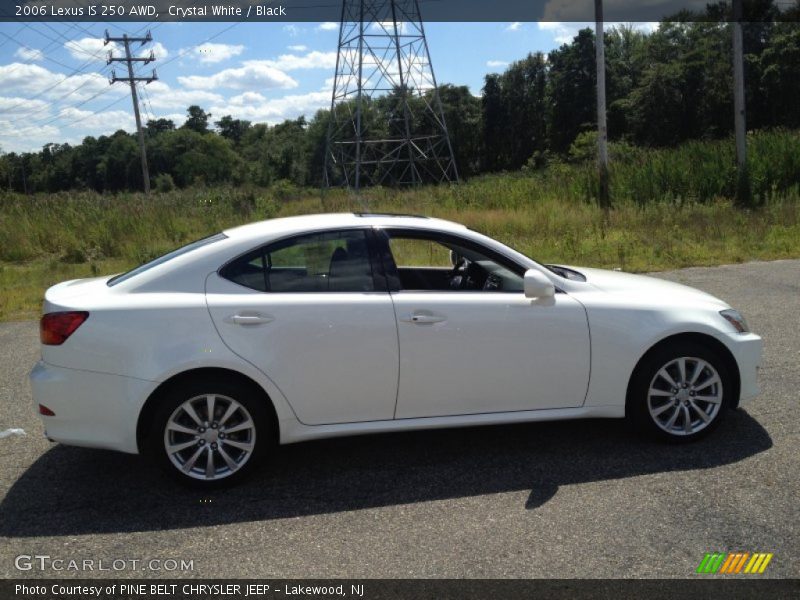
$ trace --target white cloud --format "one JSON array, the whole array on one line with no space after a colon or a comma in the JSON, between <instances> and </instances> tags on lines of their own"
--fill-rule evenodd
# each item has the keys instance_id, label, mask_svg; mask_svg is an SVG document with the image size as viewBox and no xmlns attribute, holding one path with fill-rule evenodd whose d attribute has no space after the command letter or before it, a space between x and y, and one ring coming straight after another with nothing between
<instances>
[{"instance_id":1,"label":"white cloud","mask_svg":"<svg viewBox=\"0 0 800 600\"><path fill-rule=\"evenodd\" d=\"M37 150L46 144L55 141L60 136L60 130L53 125L49 125L41 127L33 126L22 126L17 122L13 122L6 120L0 120L0 139L3 139L2 150L9 152L23 152Z\"/></svg>"},{"instance_id":2,"label":"white cloud","mask_svg":"<svg viewBox=\"0 0 800 600\"><path fill-rule=\"evenodd\" d=\"M145 47L139 52L138 57L146 57L150 56L151 50L157 61L158 60L162 60L168 57L169 53L165 46L159 42L156 42L152 44Z\"/></svg>"},{"instance_id":3,"label":"white cloud","mask_svg":"<svg viewBox=\"0 0 800 600\"><path fill-rule=\"evenodd\" d=\"M372 27L372 30L381 33L388 33L392 35L394 34L394 22L390 21L384 22L375 22ZM405 34L409 28L408 22L403 21L399 21L397 24L399 34Z\"/></svg>"},{"instance_id":4,"label":"white cloud","mask_svg":"<svg viewBox=\"0 0 800 600\"><path fill-rule=\"evenodd\" d=\"M308 50L308 47L304 45L290 45L289 47L288 45L288 50L295 52L304 52Z\"/></svg>"},{"instance_id":5,"label":"white cloud","mask_svg":"<svg viewBox=\"0 0 800 600\"><path fill-rule=\"evenodd\" d=\"M220 94L202 90L194 90L174 89L166 83L162 81L155 81L147 86L148 108L159 109L185 109L189 106L193 105L208 106L215 103L219 103L224 101L224 97Z\"/></svg>"},{"instance_id":6,"label":"white cloud","mask_svg":"<svg viewBox=\"0 0 800 600\"><path fill-rule=\"evenodd\" d=\"M288 89L297 87L298 83L283 71L271 65L266 61L246 61L242 67L226 69L210 76L203 76L195 75L178 77L179 83L189 89L200 89L209 90L219 88L246 90L254 88L281 88Z\"/></svg>"},{"instance_id":7,"label":"white cloud","mask_svg":"<svg viewBox=\"0 0 800 600\"><path fill-rule=\"evenodd\" d=\"M295 25L294 24L284 25L283 30L291 37L296 37L302 33L302 29Z\"/></svg>"},{"instance_id":8,"label":"white cloud","mask_svg":"<svg viewBox=\"0 0 800 600\"><path fill-rule=\"evenodd\" d=\"M122 129L130 131L135 129L135 120L130 111L122 110L114 110L98 112L71 107L63 109L59 114L62 118L69 122L80 121L77 127L80 131L82 136L95 135L113 132Z\"/></svg>"},{"instance_id":9,"label":"white cloud","mask_svg":"<svg viewBox=\"0 0 800 600\"><path fill-rule=\"evenodd\" d=\"M234 96L229 99L229 103L233 105L240 106L254 105L263 103L267 100L264 96L257 92L252 92L248 91L236 96Z\"/></svg>"},{"instance_id":10,"label":"white cloud","mask_svg":"<svg viewBox=\"0 0 800 600\"><path fill-rule=\"evenodd\" d=\"M319 31L330 31L339 30L340 24L336 22L324 22L319 25L315 28Z\"/></svg>"},{"instance_id":11,"label":"white cloud","mask_svg":"<svg viewBox=\"0 0 800 600\"><path fill-rule=\"evenodd\" d=\"M110 51L114 52L118 56L120 56L121 50L116 44L112 42L105 46L103 38L94 38L86 37L79 40L70 40L64 44L64 48L68 51L71 56L77 60L84 61L95 59L105 59L106 54Z\"/></svg>"},{"instance_id":12,"label":"white cloud","mask_svg":"<svg viewBox=\"0 0 800 600\"><path fill-rule=\"evenodd\" d=\"M19 97L0 97L0 112L4 115L24 115L35 111L37 114L48 114L44 112L45 108L49 107L49 103L45 101L37 99L30 99Z\"/></svg>"},{"instance_id":13,"label":"white cloud","mask_svg":"<svg viewBox=\"0 0 800 600\"><path fill-rule=\"evenodd\" d=\"M0 65L0 80L4 94L14 94L22 96L31 96L41 94L44 99L58 99L69 93L69 101L78 101L86 99L103 90L115 95L124 92L123 86L113 86L110 90L108 80L98 73L77 74L70 77L62 73L53 72L36 64L12 63L8 65Z\"/></svg>"},{"instance_id":14,"label":"white cloud","mask_svg":"<svg viewBox=\"0 0 800 600\"><path fill-rule=\"evenodd\" d=\"M217 88L224 88L244 90L255 88L279 88L288 89L295 88L299 84L286 72L301 69L334 69L336 62L336 53L313 51L304 55L284 54L273 60L258 60L244 61L240 67L226 69L210 76L195 75L178 77L179 83L187 88L209 90Z\"/></svg>"},{"instance_id":15,"label":"white cloud","mask_svg":"<svg viewBox=\"0 0 800 600\"><path fill-rule=\"evenodd\" d=\"M288 71L300 69L335 69L337 52L325 52L313 51L301 56L289 54L279 56L277 60L258 61L284 71Z\"/></svg>"},{"instance_id":16,"label":"white cloud","mask_svg":"<svg viewBox=\"0 0 800 600\"><path fill-rule=\"evenodd\" d=\"M303 115L313 115L317 110L329 107L331 98L330 91L324 90L300 95L291 95L271 100L258 93L250 92L232 98L223 106L215 106L210 109L213 114L230 114L235 118L245 119L255 122L279 123L287 119L293 119Z\"/></svg>"},{"instance_id":17,"label":"white cloud","mask_svg":"<svg viewBox=\"0 0 800 600\"><path fill-rule=\"evenodd\" d=\"M486 65L491 68L503 68L509 66L509 64L507 61L497 60L490 60L488 61L487 61Z\"/></svg>"},{"instance_id":18,"label":"white cloud","mask_svg":"<svg viewBox=\"0 0 800 600\"><path fill-rule=\"evenodd\" d=\"M547 31L551 33L555 42L559 44L569 44L581 29L588 27L594 27L594 23L582 22L562 22L544 21L537 24L540 31Z\"/></svg>"},{"instance_id":19,"label":"white cloud","mask_svg":"<svg viewBox=\"0 0 800 600\"><path fill-rule=\"evenodd\" d=\"M245 45L235 45L219 43L210 43L208 42L183 52L196 58L203 63L212 64L225 61L242 54L245 48Z\"/></svg>"},{"instance_id":20,"label":"white cloud","mask_svg":"<svg viewBox=\"0 0 800 600\"><path fill-rule=\"evenodd\" d=\"M14 52L14 56L23 60L30 61L40 61L44 59L44 54L41 50L27 47L20 47Z\"/></svg>"},{"instance_id":21,"label":"white cloud","mask_svg":"<svg viewBox=\"0 0 800 600\"><path fill-rule=\"evenodd\" d=\"M522 23L520 22L513 22L507 26L505 30L508 31L519 31L522 27Z\"/></svg>"}]
</instances>

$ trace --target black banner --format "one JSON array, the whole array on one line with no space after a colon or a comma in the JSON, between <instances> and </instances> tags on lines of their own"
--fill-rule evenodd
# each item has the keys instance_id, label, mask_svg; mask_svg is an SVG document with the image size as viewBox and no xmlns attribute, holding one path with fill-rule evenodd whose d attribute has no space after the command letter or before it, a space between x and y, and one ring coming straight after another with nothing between
<instances>
[{"instance_id":1,"label":"black banner","mask_svg":"<svg viewBox=\"0 0 800 600\"><path fill-rule=\"evenodd\" d=\"M0 21L37 21L142 22L191 21L336 22L342 20L343 2L361 7L360 0L16 0L0 0ZM444 22L590 22L595 20L595 0L395 0L395 7L401 20L405 8L412 12L417 1L424 20ZM604 5L604 20L610 22L651 22L665 19L700 20L728 20L732 19L730 6L704 0L605 0ZM792 3L776 2L772 13L765 17L762 4L750 11L746 0L742 20L797 20L798 9ZM391 4L385 0L363 0L365 20L388 20Z\"/></svg>"},{"instance_id":2,"label":"black banner","mask_svg":"<svg viewBox=\"0 0 800 600\"><path fill-rule=\"evenodd\" d=\"M800 580L713 577L682 580L358 580L98 580L0 580L0 597L4 600L192 600L289 599L406 600L473 600L539 598L573 600L585 598L616 600L630 599L669 600L676 598L694 598L735 600L768 598L772 600L800 598Z\"/></svg>"}]
</instances>

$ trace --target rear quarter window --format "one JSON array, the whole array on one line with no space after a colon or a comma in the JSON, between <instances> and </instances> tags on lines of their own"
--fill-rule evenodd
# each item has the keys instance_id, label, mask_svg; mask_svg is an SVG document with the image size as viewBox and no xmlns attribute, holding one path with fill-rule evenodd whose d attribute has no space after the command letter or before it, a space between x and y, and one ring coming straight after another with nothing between
<instances>
[{"instance_id":1,"label":"rear quarter window","mask_svg":"<svg viewBox=\"0 0 800 600\"><path fill-rule=\"evenodd\" d=\"M224 233L219 233L214 235L191 243L166 254L120 275L115 276L108 281L107 285L111 287L118 284L133 278L155 267L166 263L180 256L182 256L198 249L223 240L228 238Z\"/></svg>"}]
</instances>

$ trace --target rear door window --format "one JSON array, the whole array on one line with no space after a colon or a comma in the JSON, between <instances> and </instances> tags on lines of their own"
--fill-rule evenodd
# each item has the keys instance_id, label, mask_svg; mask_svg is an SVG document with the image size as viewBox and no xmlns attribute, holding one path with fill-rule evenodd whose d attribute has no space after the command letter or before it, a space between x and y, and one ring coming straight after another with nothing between
<instances>
[{"instance_id":1,"label":"rear door window","mask_svg":"<svg viewBox=\"0 0 800 600\"><path fill-rule=\"evenodd\" d=\"M261 248L234 261L220 271L221 276L233 282L258 291L270 293L372 292L376 290L375 280L366 230L350 230L302 235Z\"/></svg>"}]
</instances>

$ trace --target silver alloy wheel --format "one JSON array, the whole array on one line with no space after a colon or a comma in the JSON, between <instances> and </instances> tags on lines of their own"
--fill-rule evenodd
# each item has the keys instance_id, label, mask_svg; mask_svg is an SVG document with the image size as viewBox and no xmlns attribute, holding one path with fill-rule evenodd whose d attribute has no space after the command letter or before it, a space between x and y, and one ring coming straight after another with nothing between
<instances>
[{"instance_id":1,"label":"silver alloy wheel","mask_svg":"<svg viewBox=\"0 0 800 600\"><path fill-rule=\"evenodd\" d=\"M228 477L243 467L251 457L255 447L256 429L253 418L244 406L232 398L216 394L204 394L185 401L170 416L164 432L164 443L167 455L174 466L187 476L205 481L218 480Z\"/></svg>"},{"instance_id":2,"label":"silver alloy wheel","mask_svg":"<svg viewBox=\"0 0 800 600\"><path fill-rule=\"evenodd\" d=\"M662 367L653 378L649 386L647 402L650 415L656 425L669 434L679 436L692 435L706 428L717 416L721 408L723 397L723 384L718 372L708 361L694 357L681 357L672 360Z\"/></svg>"}]
</instances>

